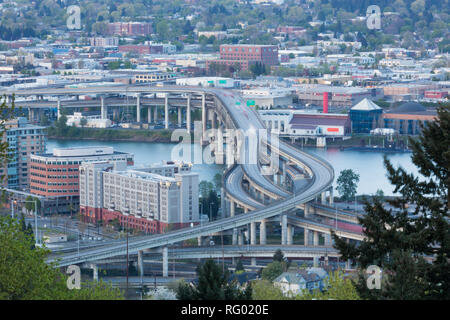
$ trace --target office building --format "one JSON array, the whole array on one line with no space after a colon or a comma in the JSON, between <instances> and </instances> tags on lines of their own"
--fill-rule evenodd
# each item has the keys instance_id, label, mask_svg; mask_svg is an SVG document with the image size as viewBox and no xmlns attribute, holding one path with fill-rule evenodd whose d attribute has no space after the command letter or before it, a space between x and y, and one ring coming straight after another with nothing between
<instances>
[{"instance_id":1,"label":"office building","mask_svg":"<svg viewBox=\"0 0 450 320\"><path fill-rule=\"evenodd\" d=\"M0 168L0 174L5 177L3 182L3 186L16 189L27 189L29 185L29 160L31 155L45 152L46 144L46 134L43 127L30 124L26 118L21 117L5 122L6 131L6 135L3 136L3 142L8 142L8 151L9 161Z\"/></svg>"}]
</instances>

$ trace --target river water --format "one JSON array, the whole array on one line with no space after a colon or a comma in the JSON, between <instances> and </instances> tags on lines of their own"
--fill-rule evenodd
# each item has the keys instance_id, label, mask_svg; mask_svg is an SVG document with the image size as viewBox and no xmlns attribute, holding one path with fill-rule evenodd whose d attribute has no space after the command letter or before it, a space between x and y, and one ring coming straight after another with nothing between
<instances>
[{"instance_id":1,"label":"river water","mask_svg":"<svg viewBox=\"0 0 450 320\"><path fill-rule=\"evenodd\" d=\"M383 156L386 155L396 167L401 166L407 171L418 175L417 169L412 162L410 153L392 153L357 151L342 151L336 148L304 148L305 151L316 154L331 163L335 170L335 182L340 171L346 169L351 169L360 175L360 180L358 186L358 194L373 194L379 189L383 190L385 195L393 195L393 188L386 176L386 171L383 164ZM133 153L135 157L135 165L138 166L160 162L163 160L170 160L174 144L162 143L134 142L118 142L104 141L82 140L61 140L49 139L47 145L47 152L52 152L53 148L64 147L101 146L112 146L116 150L126 152ZM215 174L223 172L223 166L215 165L202 164L193 166L193 171L199 173L200 180L207 180L211 181Z\"/></svg>"}]
</instances>

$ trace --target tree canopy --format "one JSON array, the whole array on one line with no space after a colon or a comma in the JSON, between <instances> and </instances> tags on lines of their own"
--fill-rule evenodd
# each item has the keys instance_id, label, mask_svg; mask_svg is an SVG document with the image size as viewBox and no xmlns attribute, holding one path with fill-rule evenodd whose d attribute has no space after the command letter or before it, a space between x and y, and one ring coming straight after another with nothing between
<instances>
[{"instance_id":1,"label":"tree canopy","mask_svg":"<svg viewBox=\"0 0 450 320\"><path fill-rule=\"evenodd\" d=\"M342 255L343 259L353 259L361 269L357 289L362 298L383 299L450 299L450 270L449 262L450 250L449 201L448 191L450 183L449 173L450 159L450 106L444 105L439 108L437 120L422 127L422 135L417 139L409 138L412 151L412 161L423 177L419 178L401 167L395 168L387 158L384 159L388 179L395 186L394 191L399 197L387 201L393 208L387 208L379 198L375 197L373 203L365 202L366 215L359 219L367 238L358 245L347 242L334 234L335 246ZM382 282L381 289L368 290L363 270L370 265L376 265L382 269Z\"/></svg>"}]
</instances>

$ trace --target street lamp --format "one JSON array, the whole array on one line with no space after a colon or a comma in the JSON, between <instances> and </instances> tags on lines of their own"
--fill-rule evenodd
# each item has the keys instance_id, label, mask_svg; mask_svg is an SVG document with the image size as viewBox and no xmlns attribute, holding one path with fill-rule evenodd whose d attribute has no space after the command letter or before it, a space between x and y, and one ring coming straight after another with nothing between
<instances>
[{"instance_id":1,"label":"street lamp","mask_svg":"<svg viewBox=\"0 0 450 320\"><path fill-rule=\"evenodd\" d=\"M210 222L211 220L212 222L212 205L215 204L211 202L210 204L210 208L208 216Z\"/></svg>"}]
</instances>

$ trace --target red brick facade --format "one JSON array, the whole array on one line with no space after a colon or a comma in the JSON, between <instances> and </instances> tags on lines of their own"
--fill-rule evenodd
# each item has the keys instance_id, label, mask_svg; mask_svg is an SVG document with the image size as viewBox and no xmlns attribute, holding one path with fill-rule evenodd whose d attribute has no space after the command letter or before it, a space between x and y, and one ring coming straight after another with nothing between
<instances>
[{"instance_id":1,"label":"red brick facade","mask_svg":"<svg viewBox=\"0 0 450 320\"><path fill-rule=\"evenodd\" d=\"M148 233L153 233L157 234L164 233L168 230L169 224L155 220L149 220L145 218L140 218L130 215L126 216L117 211L113 211L103 208L95 208L80 206L80 213L83 218L84 222L95 223L101 219L105 224L115 219L117 219L122 227L126 227L128 223L128 228L137 230ZM191 225L188 223L176 223L171 225L175 229L185 228Z\"/></svg>"}]
</instances>

